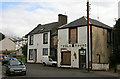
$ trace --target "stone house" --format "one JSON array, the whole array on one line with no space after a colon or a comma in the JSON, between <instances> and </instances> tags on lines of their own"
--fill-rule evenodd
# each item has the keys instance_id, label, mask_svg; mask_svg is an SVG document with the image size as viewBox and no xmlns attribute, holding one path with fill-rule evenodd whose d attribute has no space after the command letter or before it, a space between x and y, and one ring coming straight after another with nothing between
<instances>
[{"instance_id":1,"label":"stone house","mask_svg":"<svg viewBox=\"0 0 120 79\"><path fill-rule=\"evenodd\" d=\"M28 38L28 47L27 58L27 62L32 63L42 63L42 57L49 56L54 56L52 57L57 58L57 41L58 41L57 39L58 33L57 29L58 27L67 23L67 16L65 15L59 14L58 17L58 22L54 22L42 25L40 24L30 32L27 34Z\"/></svg>"},{"instance_id":2,"label":"stone house","mask_svg":"<svg viewBox=\"0 0 120 79\"><path fill-rule=\"evenodd\" d=\"M87 69L88 67L88 59L87 42L87 18L83 16L83 17L80 18L74 21L62 26L58 28L58 55L57 53L58 61L58 67L67 67L74 68ZM90 22L89 35L89 48L90 46L89 53L90 51L89 60L90 64L89 65L91 70L108 70L109 68L109 57L112 50L111 42L111 36L112 28L109 26L101 22L90 18L89 24Z\"/></svg>"}]
</instances>

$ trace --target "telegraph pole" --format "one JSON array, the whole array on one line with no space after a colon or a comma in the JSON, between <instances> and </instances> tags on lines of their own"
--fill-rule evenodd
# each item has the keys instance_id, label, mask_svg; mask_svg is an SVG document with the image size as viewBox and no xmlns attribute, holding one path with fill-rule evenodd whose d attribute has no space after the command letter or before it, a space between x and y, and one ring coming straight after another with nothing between
<instances>
[{"instance_id":1,"label":"telegraph pole","mask_svg":"<svg viewBox=\"0 0 120 79\"><path fill-rule=\"evenodd\" d=\"M88 71L90 71L90 66L89 57L90 59L89 54L89 0L87 0L87 45L88 57Z\"/></svg>"}]
</instances>

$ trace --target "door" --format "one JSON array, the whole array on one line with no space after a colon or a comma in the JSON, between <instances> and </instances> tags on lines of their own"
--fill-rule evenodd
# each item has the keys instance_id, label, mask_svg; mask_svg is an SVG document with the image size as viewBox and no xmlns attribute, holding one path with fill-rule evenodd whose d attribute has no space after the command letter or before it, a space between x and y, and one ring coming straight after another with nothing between
<instances>
[{"instance_id":1,"label":"door","mask_svg":"<svg viewBox=\"0 0 120 79\"><path fill-rule=\"evenodd\" d=\"M79 68L81 69L85 69L86 67L86 50L84 49L80 49L79 52Z\"/></svg>"},{"instance_id":2,"label":"door","mask_svg":"<svg viewBox=\"0 0 120 79\"><path fill-rule=\"evenodd\" d=\"M34 49L35 58L34 59L36 64L37 60L37 49Z\"/></svg>"},{"instance_id":3,"label":"door","mask_svg":"<svg viewBox=\"0 0 120 79\"><path fill-rule=\"evenodd\" d=\"M69 51L65 51L67 52L62 52L61 55L61 61L62 59L61 64L64 65L71 65L71 52Z\"/></svg>"}]
</instances>

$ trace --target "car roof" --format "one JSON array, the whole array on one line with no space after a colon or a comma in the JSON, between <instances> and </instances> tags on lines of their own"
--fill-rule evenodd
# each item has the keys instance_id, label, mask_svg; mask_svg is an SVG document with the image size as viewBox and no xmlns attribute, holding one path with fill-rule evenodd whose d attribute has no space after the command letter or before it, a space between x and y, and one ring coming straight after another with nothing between
<instances>
[{"instance_id":1,"label":"car roof","mask_svg":"<svg viewBox=\"0 0 120 79\"><path fill-rule=\"evenodd\" d=\"M0 54L0 56L6 56L8 55Z\"/></svg>"},{"instance_id":2,"label":"car roof","mask_svg":"<svg viewBox=\"0 0 120 79\"><path fill-rule=\"evenodd\" d=\"M16 58L8 58L10 59L17 60Z\"/></svg>"}]
</instances>

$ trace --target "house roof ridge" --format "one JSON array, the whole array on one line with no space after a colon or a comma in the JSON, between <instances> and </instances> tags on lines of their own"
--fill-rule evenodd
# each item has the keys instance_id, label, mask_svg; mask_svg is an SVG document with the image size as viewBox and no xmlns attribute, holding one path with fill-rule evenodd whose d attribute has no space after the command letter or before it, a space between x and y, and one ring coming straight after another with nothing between
<instances>
[{"instance_id":1,"label":"house roof ridge","mask_svg":"<svg viewBox=\"0 0 120 79\"><path fill-rule=\"evenodd\" d=\"M79 18L61 27L59 28L67 28L79 26L83 26L87 25L87 17L85 16L83 16ZM113 28L108 25L103 23L102 22L95 19L89 18L89 24L95 25L99 27L106 28L112 29L110 28Z\"/></svg>"}]
</instances>

